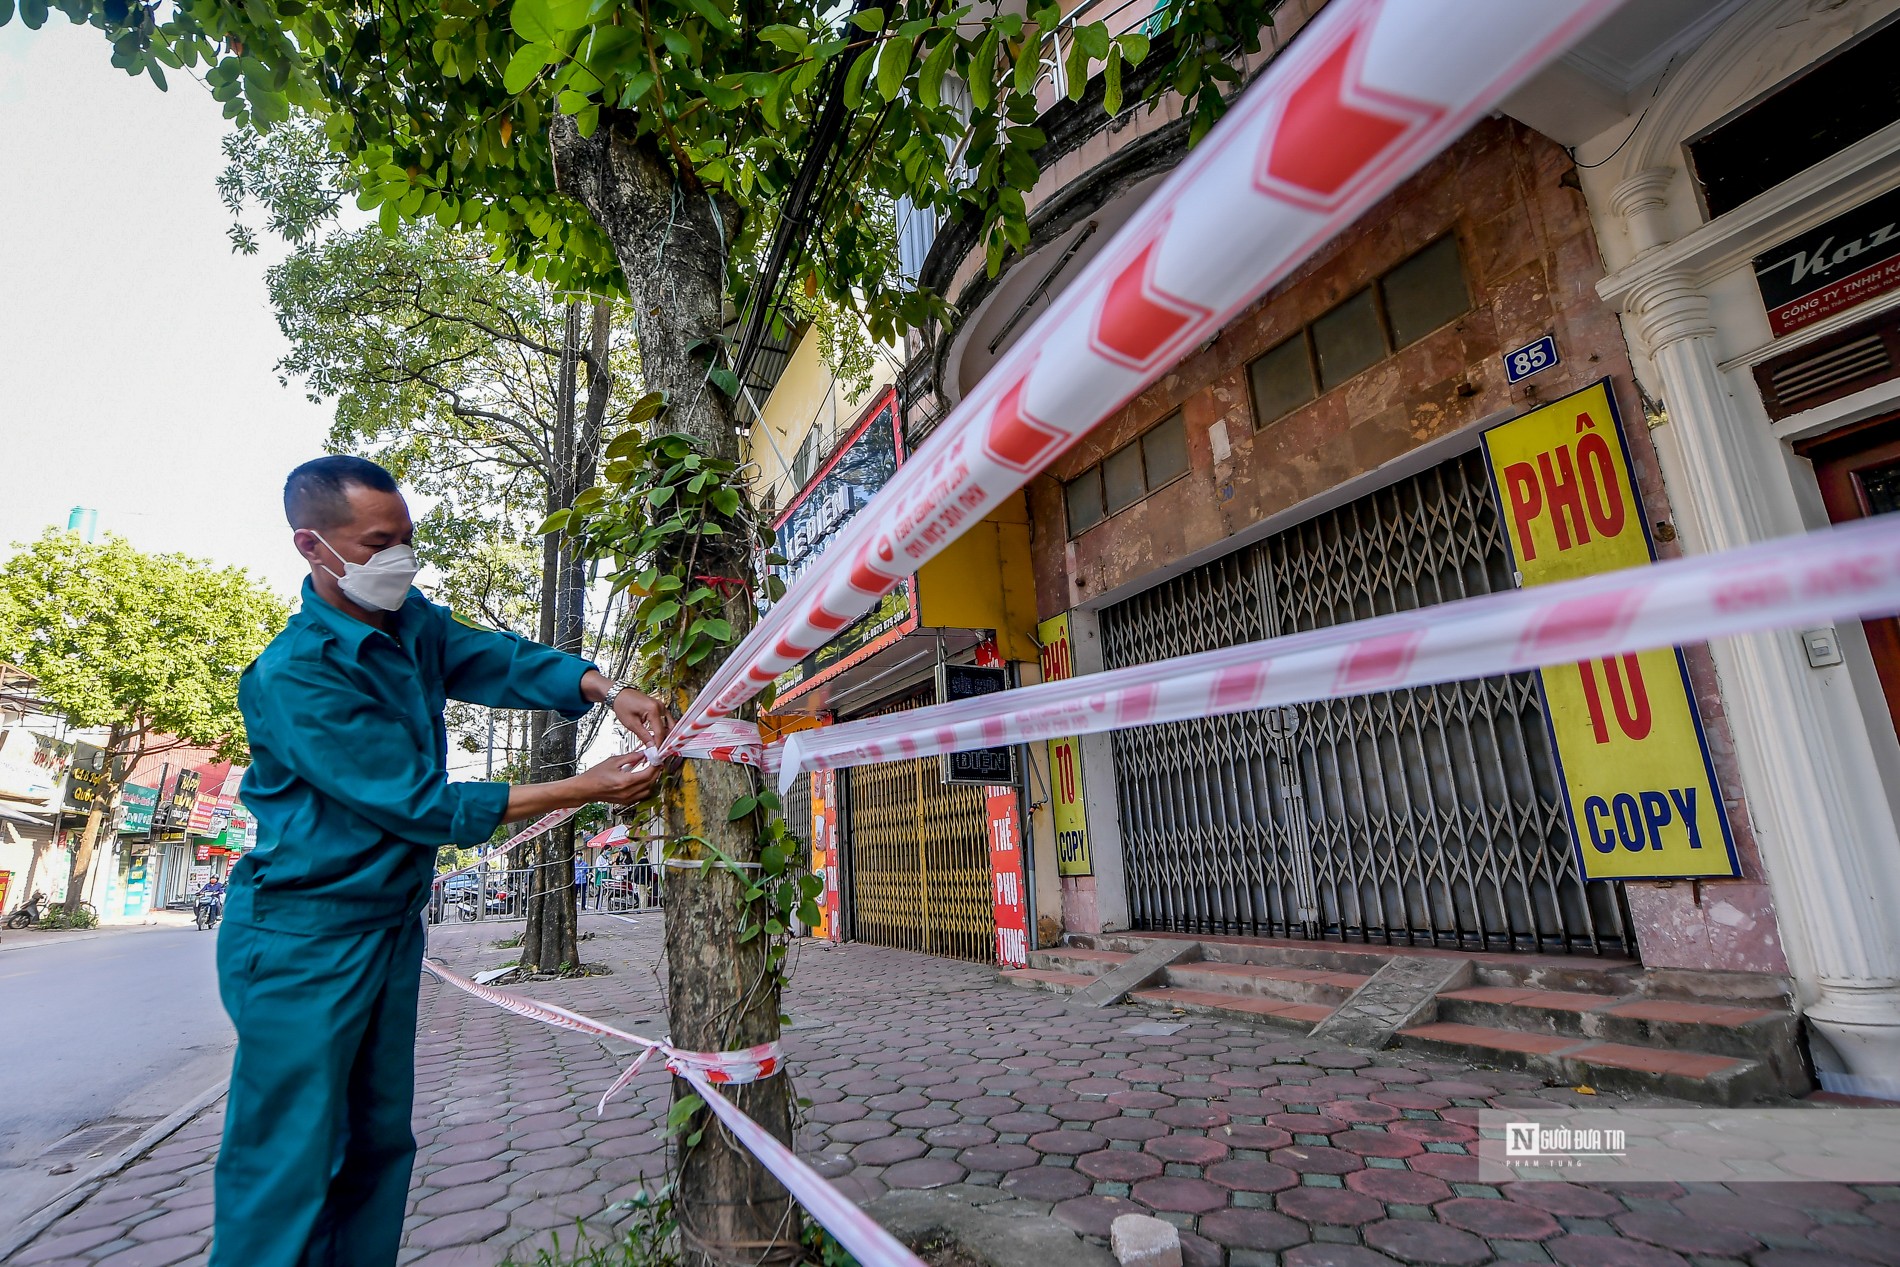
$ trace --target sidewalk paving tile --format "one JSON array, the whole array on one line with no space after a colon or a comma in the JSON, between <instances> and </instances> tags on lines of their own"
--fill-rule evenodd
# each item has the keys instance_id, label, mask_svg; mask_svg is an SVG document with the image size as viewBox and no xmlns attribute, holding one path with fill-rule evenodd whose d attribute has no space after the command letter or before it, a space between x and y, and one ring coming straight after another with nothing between
<instances>
[{"instance_id":1,"label":"sidewalk paving tile","mask_svg":"<svg viewBox=\"0 0 1900 1267\"><path fill-rule=\"evenodd\" d=\"M1099 1241L1119 1213L1157 1213L1180 1228L1186 1267L1373 1267L1535 1262L1573 1267L1865 1267L1899 1262L1900 1186L1520 1183L1499 1188L1479 1185L1472 1145L1480 1106L1536 1113L1575 1101L1530 1074L1334 1048L1235 1021L1186 1018L1172 1036L1129 1035L1132 1023L1167 1013L1130 1005L1090 1014L1000 981L992 968L875 947L796 946L786 1051L801 1109L797 1141L817 1167L856 1200L894 1189L941 1190L1005 1216L1047 1215ZM424 984L418 1037L417 1164L401 1267L493 1267L519 1246L518 1262L577 1229L604 1241L626 1217L614 1204L664 1181L669 1146L660 1133L672 1080L655 1066L597 1115L593 1108L626 1059L591 1039L534 1025L429 981ZM56 1221L12 1261L22 1267L195 1267L205 1261L222 1106L213 1106ZM646 1033L664 1033L659 916L627 923L587 920L586 956L611 974L537 984L521 992ZM456 926L432 931L430 951L458 968L484 965L494 927Z\"/></svg>"}]
</instances>

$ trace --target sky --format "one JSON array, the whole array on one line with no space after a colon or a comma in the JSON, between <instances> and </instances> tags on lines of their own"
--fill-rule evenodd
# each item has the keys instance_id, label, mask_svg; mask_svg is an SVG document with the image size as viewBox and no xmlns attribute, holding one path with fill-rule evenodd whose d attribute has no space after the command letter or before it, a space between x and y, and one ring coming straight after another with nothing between
<instances>
[{"instance_id":1,"label":"sky","mask_svg":"<svg viewBox=\"0 0 1900 1267\"><path fill-rule=\"evenodd\" d=\"M188 75L173 73L166 94L109 66L110 47L97 31L71 26L57 11L39 32L28 32L16 19L0 32L0 352L0 556L52 525L64 527L75 504L98 509L100 530L118 532L143 550L186 554L244 568L288 598L306 570L292 549L281 509L282 479L296 463L321 454L330 409L308 402L297 384L281 386L273 367L285 350L262 281L273 247L251 258L232 254L224 232L230 220L215 191L226 124L207 91Z\"/></svg>"}]
</instances>

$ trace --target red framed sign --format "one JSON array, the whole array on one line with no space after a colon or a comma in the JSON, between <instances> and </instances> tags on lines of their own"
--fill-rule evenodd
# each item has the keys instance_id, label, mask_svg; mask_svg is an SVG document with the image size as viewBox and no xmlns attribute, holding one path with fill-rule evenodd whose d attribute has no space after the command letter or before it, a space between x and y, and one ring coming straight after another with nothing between
<instances>
[{"instance_id":1,"label":"red framed sign","mask_svg":"<svg viewBox=\"0 0 1900 1267\"><path fill-rule=\"evenodd\" d=\"M843 529L895 473L905 456L895 388L887 388L867 409L844 442L773 523L777 552L786 562L766 569L789 587L812 566ZM777 701L790 701L883 649L920 626L914 575L891 591L871 609L777 679Z\"/></svg>"}]
</instances>

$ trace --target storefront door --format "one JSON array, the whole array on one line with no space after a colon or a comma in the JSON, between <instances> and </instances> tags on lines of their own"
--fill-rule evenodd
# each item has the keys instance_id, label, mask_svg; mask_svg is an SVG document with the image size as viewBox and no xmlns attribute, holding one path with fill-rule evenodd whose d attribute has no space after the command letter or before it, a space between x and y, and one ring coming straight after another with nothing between
<instances>
[{"instance_id":1,"label":"storefront door","mask_svg":"<svg viewBox=\"0 0 1900 1267\"><path fill-rule=\"evenodd\" d=\"M996 928L991 888L986 799L984 787L943 784L937 758L862 765L839 773L842 805L841 835L849 903L845 912L847 937L857 941L982 962L995 962ZM908 708L925 701L905 701Z\"/></svg>"},{"instance_id":2,"label":"storefront door","mask_svg":"<svg viewBox=\"0 0 1900 1267\"><path fill-rule=\"evenodd\" d=\"M1830 520L1836 523L1900 511L1900 414L1861 426L1845 436L1831 437L1801 450L1811 460ZM1885 618L1863 624L1891 717L1900 726L1900 620Z\"/></svg>"},{"instance_id":3,"label":"storefront door","mask_svg":"<svg viewBox=\"0 0 1900 1267\"><path fill-rule=\"evenodd\" d=\"M1139 929L1507 951L1628 953L1633 949L1618 884L1584 884L1578 875L1541 701L1533 675L1512 675L1122 731L1112 737L1131 921ZM1102 610L1104 667L1119 667L1512 588L1512 570L1481 455L1472 452L1330 511Z\"/></svg>"}]
</instances>

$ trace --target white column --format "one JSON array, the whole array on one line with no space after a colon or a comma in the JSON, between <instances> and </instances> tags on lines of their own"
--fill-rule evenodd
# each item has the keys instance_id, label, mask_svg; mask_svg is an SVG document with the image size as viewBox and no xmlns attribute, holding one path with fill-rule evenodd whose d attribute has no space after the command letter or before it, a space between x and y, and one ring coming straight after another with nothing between
<instances>
[{"instance_id":1,"label":"white column","mask_svg":"<svg viewBox=\"0 0 1900 1267\"><path fill-rule=\"evenodd\" d=\"M1636 172L1618 185L1611 193L1611 209L1624 223L1633 254L1639 256L1671 240L1667 194L1676 173L1670 168L1648 168Z\"/></svg>"},{"instance_id":2,"label":"white column","mask_svg":"<svg viewBox=\"0 0 1900 1267\"><path fill-rule=\"evenodd\" d=\"M1811 1023L1831 1044L1852 1077L1839 1087L1900 1097L1900 947L1896 946L1900 893L1891 859L1900 858L1900 834L1881 786L1864 715L1851 691L1823 689L1823 676L1809 667L1794 633L1721 640L1713 649L1744 767L1747 797L1787 947ZM1667 418L1681 456L1680 469L1668 472L1671 499L1678 512L1688 511L1701 546L1713 552L1784 534L1798 525L1785 477L1773 470L1775 442L1737 407L1719 367L1709 300L1694 278L1678 272L1658 272L1631 289L1625 307L1633 331L1658 371ZM1655 247L1665 214L1654 173L1642 172L1617 190L1612 205L1628 219L1632 239Z\"/></svg>"}]
</instances>

